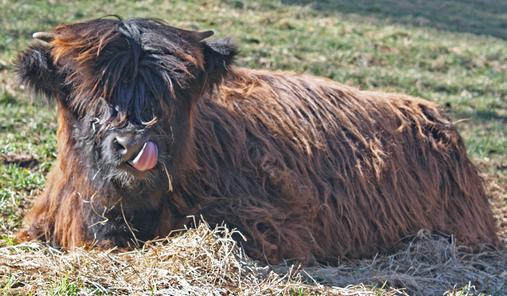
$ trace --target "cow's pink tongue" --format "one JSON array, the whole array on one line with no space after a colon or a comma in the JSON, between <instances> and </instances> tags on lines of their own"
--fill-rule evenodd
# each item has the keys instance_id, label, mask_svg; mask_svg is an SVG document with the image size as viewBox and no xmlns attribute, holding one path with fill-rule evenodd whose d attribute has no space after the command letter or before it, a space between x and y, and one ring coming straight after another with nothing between
<instances>
[{"instance_id":1,"label":"cow's pink tongue","mask_svg":"<svg viewBox=\"0 0 507 296\"><path fill-rule=\"evenodd\" d=\"M133 160L128 162L136 169L140 171L146 171L151 169L155 167L157 163L158 157L158 149L156 144L148 140L143 147Z\"/></svg>"}]
</instances>

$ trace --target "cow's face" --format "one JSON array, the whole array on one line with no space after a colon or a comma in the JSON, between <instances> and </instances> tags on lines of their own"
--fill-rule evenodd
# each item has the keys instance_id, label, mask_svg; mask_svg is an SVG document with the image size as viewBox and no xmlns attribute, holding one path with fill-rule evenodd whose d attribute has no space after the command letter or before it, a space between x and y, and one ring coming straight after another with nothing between
<instances>
[{"instance_id":1,"label":"cow's face","mask_svg":"<svg viewBox=\"0 0 507 296\"><path fill-rule=\"evenodd\" d=\"M192 111L200 96L214 86L225 74L235 52L234 48L226 41L207 43L201 40L210 36L211 32L197 33L174 28L157 21L145 19L120 20L101 19L88 22L58 27L49 43L35 42L17 60L18 75L22 82L37 92L56 98L63 111L69 114L63 124L67 124L73 151L79 155L80 166L93 182L130 190L134 188L157 188L170 181L171 176L182 170L185 151L193 148L188 146L191 141Z\"/></svg>"}]
</instances>

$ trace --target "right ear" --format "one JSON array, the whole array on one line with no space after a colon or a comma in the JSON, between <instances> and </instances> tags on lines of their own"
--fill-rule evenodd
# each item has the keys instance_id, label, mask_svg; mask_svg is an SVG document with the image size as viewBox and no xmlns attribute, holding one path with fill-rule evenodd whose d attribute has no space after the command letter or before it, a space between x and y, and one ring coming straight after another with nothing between
<instances>
[{"instance_id":1,"label":"right ear","mask_svg":"<svg viewBox=\"0 0 507 296\"><path fill-rule=\"evenodd\" d=\"M15 68L16 74L19 84L23 85L35 93L44 95L48 98L57 95L62 90L63 78L54 65L51 55L51 46L47 43L36 40L32 42L26 50L19 54L15 62Z\"/></svg>"},{"instance_id":2,"label":"right ear","mask_svg":"<svg viewBox=\"0 0 507 296\"><path fill-rule=\"evenodd\" d=\"M226 74L231 66L238 51L235 45L231 41L230 39L220 39L215 41L209 42L204 42L204 48L205 70L208 77L208 82L210 87L212 87L220 82Z\"/></svg>"}]
</instances>

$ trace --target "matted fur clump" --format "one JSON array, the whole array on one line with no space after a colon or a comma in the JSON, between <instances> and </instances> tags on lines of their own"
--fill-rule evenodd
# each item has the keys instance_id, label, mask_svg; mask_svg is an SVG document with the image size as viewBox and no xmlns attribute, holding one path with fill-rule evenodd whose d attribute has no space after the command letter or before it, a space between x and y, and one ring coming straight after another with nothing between
<instances>
[{"instance_id":1,"label":"matted fur clump","mask_svg":"<svg viewBox=\"0 0 507 296\"><path fill-rule=\"evenodd\" d=\"M325 79L306 75L246 69L231 65L237 49L227 40L204 41L211 33L180 30L151 19L112 20L100 19L58 27L42 41L34 43L18 57L17 68L21 82L55 100L58 107L58 158L48 178L45 190L25 219L25 228L18 235L20 240L42 239L62 248L126 246L167 235L189 223L188 215L201 215L212 225L224 222L245 235L236 237L251 257L272 263L287 259L309 264L315 262L336 263L339 258L361 258L398 248L401 241L422 229L454 235L459 243L476 248L483 245L498 246L494 222L481 178L467 156L463 141L453 125L433 103L406 95L362 91Z\"/></svg>"}]
</instances>

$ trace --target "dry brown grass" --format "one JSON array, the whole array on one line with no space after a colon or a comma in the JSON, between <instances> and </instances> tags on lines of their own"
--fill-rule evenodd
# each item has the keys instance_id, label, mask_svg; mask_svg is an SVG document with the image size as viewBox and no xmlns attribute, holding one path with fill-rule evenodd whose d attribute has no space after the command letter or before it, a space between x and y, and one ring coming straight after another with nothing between
<instances>
[{"instance_id":1,"label":"dry brown grass","mask_svg":"<svg viewBox=\"0 0 507 296\"><path fill-rule=\"evenodd\" d=\"M62 252L39 243L32 243L0 248L0 278L4 281L9 281L9 287L3 291L12 294L47 294L69 293L68 286L70 281L79 289L80 294L106 294L139 295L143 294L164 295L220 295L229 294L252 295L281 294L285 295L302 293L309 294L333 293L339 295L375 295L374 291L361 285L343 288L328 288L315 282L311 285L305 284L302 273L297 271L295 267L285 267L283 272L277 273L269 267L261 267L245 257L232 236L238 233L221 226L212 230L206 223L201 223L199 227L185 231L181 234L167 239L148 243L141 249L123 252L119 250L101 251L88 251L80 249L69 252ZM65 279L67 290L62 291L62 283L55 282L55 279ZM385 295L394 295L397 290L391 289Z\"/></svg>"},{"instance_id":2,"label":"dry brown grass","mask_svg":"<svg viewBox=\"0 0 507 296\"><path fill-rule=\"evenodd\" d=\"M435 295L445 293L476 293L481 292L500 295L507 292L507 251L488 251L472 254L467 249L457 247L447 237L430 235L423 231L403 249L389 256L380 256L373 259L343 262L339 267L315 267L300 269L294 266L278 266L262 267L245 257L237 243L231 236L239 234L224 227L211 228L202 222L198 228L188 230L169 238L149 243L141 249L131 250L90 251L80 250L62 252L38 243L25 244L0 248L0 282L6 284L5 294L70 294L75 292L79 294L164 295L275 295L312 295L316 294L339 295L397 295L402 294Z\"/></svg>"},{"instance_id":3,"label":"dry brown grass","mask_svg":"<svg viewBox=\"0 0 507 296\"><path fill-rule=\"evenodd\" d=\"M438 235L434 235L422 230L414 240L407 244L405 248L392 255L380 256L370 259L346 262L339 267L329 267L307 268L306 271L322 282L333 285L341 286L348 284L364 283L369 284L384 284L389 287L404 288L409 294L426 295L441 295L446 292L451 291L456 287L460 290L464 287L474 294L479 292L496 295L504 295L507 291L507 250L498 251L486 250L475 254L465 247L457 247L451 238Z\"/></svg>"}]
</instances>

